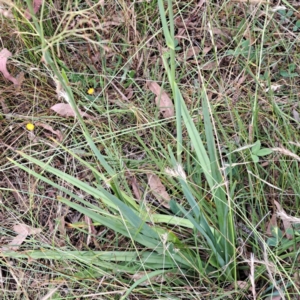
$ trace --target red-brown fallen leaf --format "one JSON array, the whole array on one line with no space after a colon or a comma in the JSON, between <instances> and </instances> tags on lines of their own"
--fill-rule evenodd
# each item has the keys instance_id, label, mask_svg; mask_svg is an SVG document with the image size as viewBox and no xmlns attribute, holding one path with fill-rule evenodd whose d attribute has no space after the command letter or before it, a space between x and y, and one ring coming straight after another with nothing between
<instances>
[{"instance_id":1,"label":"red-brown fallen leaf","mask_svg":"<svg viewBox=\"0 0 300 300\"><path fill-rule=\"evenodd\" d=\"M137 179L134 177L132 177L130 181L133 192L134 195L136 199L140 201L141 199L141 195L138 184Z\"/></svg>"},{"instance_id":2,"label":"red-brown fallen leaf","mask_svg":"<svg viewBox=\"0 0 300 300\"><path fill-rule=\"evenodd\" d=\"M230 36L224 29L216 28L210 28L210 30L211 30L213 34L225 36L225 37L230 38Z\"/></svg>"},{"instance_id":3,"label":"red-brown fallen leaf","mask_svg":"<svg viewBox=\"0 0 300 300\"><path fill-rule=\"evenodd\" d=\"M39 10L42 4L43 0L33 0L33 11L35 15ZM27 10L25 12L25 17L29 20L30 20L32 16L28 7Z\"/></svg>"},{"instance_id":4,"label":"red-brown fallen leaf","mask_svg":"<svg viewBox=\"0 0 300 300\"><path fill-rule=\"evenodd\" d=\"M239 79L234 81L237 82L236 87L239 87L242 83L243 85L244 81L248 78L246 77L248 76L244 75L242 76L239 78L237 78Z\"/></svg>"},{"instance_id":5,"label":"red-brown fallen leaf","mask_svg":"<svg viewBox=\"0 0 300 300\"><path fill-rule=\"evenodd\" d=\"M164 118L169 118L174 116L174 108L172 100L170 98L166 92L162 90L160 86L155 82L148 82L148 88L157 96L155 100L156 104L159 108Z\"/></svg>"},{"instance_id":6,"label":"red-brown fallen leaf","mask_svg":"<svg viewBox=\"0 0 300 300\"><path fill-rule=\"evenodd\" d=\"M20 90L22 86L22 82L23 83L25 79L24 72L21 72L17 75L16 80L17 80L16 89L17 91L21 91Z\"/></svg>"},{"instance_id":7,"label":"red-brown fallen leaf","mask_svg":"<svg viewBox=\"0 0 300 300\"><path fill-rule=\"evenodd\" d=\"M4 76L4 77L12 82L16 85L18 85L18 80L11 75L9 73L6 66L7 62L7 59L13 54L7 49L5 48L0 51L0 71Z\"/></svg>"},{"instance_id":8,"label":"red-brown fallen leaf","mask_svg":"<svg viewBox=\"0 0 300 300\"><path fill-rule=\"evenodd\" d=\"M126 96L127 100L130 100L134 94L134 90L130 87L128 88L127 88L125 92L126 92Z\"/></svg>"},{"instance_id":9,"label":"red-brown fallen leaf","mask_svg":"<svg viewBox=\"0 0 300 300\"><path fill-rule=\"evenodd\" d=\"M37 122L36 121L35 126L39 126L49 131L57 136L59 142L61 142L63 140L63 136L61 132L62 131L56 130L54 130L50 125L39 122Z\"/></svg>"},{"instance_id":10,"label":"red-brown fallen leaf","mask_svg":"<svg viewBox=\"0 0 300 300\"><path fill-rule=\"evenodd\" d=\"M200 68L203 70L212 70L218 67L219 63L215 61L211 61L211 62L206 63Z\"/></svg>"},{"instance_id":11,"label":"red-brown fallen leaf","mask_svg":"<svg viewBox=\"0 0 300 300\"><path fill-rule=\"evenodd\" d=\"M206 55L212 48L212 46L206 46L208 47L204 47L203 50L203 55Z\"/></svg>"},{"instance_id":12,"label":"red-brown fallen leaf","mask_svg":"<svg viewBox=\"0 0 300 300\"><path fill-rule=\"evenodd\" d=\"M58 103L51 107L51 110L55 111L55 112L61 116L66 117L76 117L76 115L70 104L62 103ZM86 117L89 118L94 119L94 117L90 115L85 112L84 112L79 109L78 110L79 112L82 117Z\"/></svg>"},{"instance_id":13,"label":"red-brown fallen leaf","mask_svg":"<svg viewBox=\"0 0 300 300\"><path fill-rule=\"evenodd\" d=\"M26 201L23 197L22 193L18 191L14 185L8 177L4 174L5 180L5 181L7 185L10 189L11 190L13 195L15 199L18 203L19 206L26 205Z\"/></svg>"},{"instance_id":14,"label":"red-brown fallen leaf","mask_svg":"<svg viewBox=\"0 0 300 300\"><path fill-rule=\"evenodd\" d=\"M184 61L197 56L200 52L200 48L198 47L190 47L187 51L178 57L179 62L180 61Z\"/></svg>"},{"instance_id":15,"label":"red-brown fallen leaf","mask_svg":"<svg viewBox=\"0 0 300 300\"><path fill-rule=\"evenodd\" d=\"M148 182L149 185L151 189L151 191L158 201L165 207L169 209L170 208L169 203L169 202L171 199L169 195L166 190L165 186L162 183L158 176L154 174L147 174Z\"/></svg>"},{"instance_id":16,"label":"red-brown fallen leaf","mask_svg":"<svg viewBox=\"0 0 300 300\"><path fill-rule=\"evenodd\" d=\"M197 10L201 8L206 1L207 0L200 0L192 12L192 14L196 12Z\"/></svg>"},{"instance_id":17,"label":"red-brown fallen leaf","mask_svg":"<svg viewBox=\"0 0 300 300\"><path fill-rule=\"evenodd\" d=\"M33 228L27 225L23 224L14 225L13 229L17 234L17 236L6 246L2 247L2 249L3 251L8 250L17 250L22 243L24 242L28 235L34 235L40 233L42 230L38 228Z\"/></svg>"},{"instance_id":18,"label":"red-brown fallen leaf","mask_svg":"<svg viewBox=\"0 0 300 300\"><path fill-rule=\"evenodd\" d=\"M248 285L249 284L245 281L237 281L237 286L241 289L246 289L246 288Z\"/></svg>"}]
</instances>

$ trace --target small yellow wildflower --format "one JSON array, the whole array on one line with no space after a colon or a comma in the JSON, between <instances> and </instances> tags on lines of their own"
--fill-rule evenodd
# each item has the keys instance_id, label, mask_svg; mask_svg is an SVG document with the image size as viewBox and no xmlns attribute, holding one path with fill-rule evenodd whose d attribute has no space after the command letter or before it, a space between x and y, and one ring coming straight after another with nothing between
<instances>
[{"instance_id":1,"label":"small yellow wildflower","mask_svg":"<svg viewBox=\"0 0 300 300\"><path fill-rule=\"evenodd\" d=\"M95 94L93 93L95 92L94 88L89 88L87 92L89 95Z\"/></svg>"},{"instance_id":2,"label":"small yellow wildflower","mask_svg":"<svg viewBox=\"0 0 300 300\"><path fill-rule=\"evenodd\" d=\"M34 124L30 123L29 122L26 126L26 129L30 131L33 131L35 127Z\"/></svg>"}]
</instances>

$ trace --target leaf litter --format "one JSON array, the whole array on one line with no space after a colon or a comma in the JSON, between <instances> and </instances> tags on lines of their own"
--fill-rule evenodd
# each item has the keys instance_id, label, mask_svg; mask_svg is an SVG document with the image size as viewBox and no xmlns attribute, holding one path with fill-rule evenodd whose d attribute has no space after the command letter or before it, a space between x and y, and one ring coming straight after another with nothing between
<instances>
[{"instance_id":1,"label":"leaf litter","mask_svg":"<svg viewBox=\"0 0 300 300\"><path fill-rule=\"evenodd\" d=\"M6 48L5 48L0 51L0 71L3 75L5 78L14 83L15 87L17 91L20 91L21 87L22 84L25 79L24 72L20 72L15 79L8 71L7 68L7 62L8 58L12 56L12 53Z\"/></svg>"},{"instance_id":2,"label":"leaf litter","mask_svg":"<svg viewBox=\"0 0 300 300\"><path fill-rule=\"evenodd\" d=\"M47 124L39 122L36 122L35 125L36 126L42 127L43 128L57 136L58 141L61 142L63 140L63 136L61 132L62 131L57 130L54 130L53 127Z\"/></svg>"},{"instance_id":3,"label":"leaf litter","mask_svg":"<svg viewBox=\"0 0 300 300\"><path fill-rule=\"evenodd\" d=\"M64 103L58 103L51 107L51 110L55 111L57 114L63 117L76 117L76 114L70 104ZM78 108L79 113L82 117L86 117L92 119L94 119L94 117L85 112L84 112Z\"/></svg>"},{"instance_id":4,"label":"leaf litter","mask_svg":"<svg viewBox=\"0 0 300 300\"><path fill-rule=\"evenodd\" d=\"M276 207L277 211L273 213L273 214L267 226L266 234L269 236L272 236L272 228L278 227L277 221L277 217L278 218L282 220L283 227L285 232L286 238L291 240L294 237L289 233L292 228L292 224L300 224L300 218L289 216L282 207L275 199L274 203Z\"/></svg>"},{"instance_id":5,"label":"leaf litter","mask_svg":"<svg viewBox=\"0 0 300 300\"><path fill-rule=\"evenodd\" d=\"M149 187L151 188L151 191L155 197L164 207L169 209L170 207L169 203L171 199L165 187L162 183L160 179L157 175L151 173L147 174L147 175Z\"/></svg>"},{"instance_id":6,"label":"leaf litter","mask_svg":"<svg viewBox=\"0 0 300 300\"><path fill-rule=\"evenodd\" d=\"M207 52L211 50L210 47L205 47L207 48L203 49L203 54L207 54L204 52L208 51ZM212 65L205 66L207 67L207 71L208 70L215 68L215 67L212 63ZM201 7L205 1L201 0L200 1L201 4L202 2L201 6L199 5L200 4L196 5ZM140 195L137 193L135 193L137 197L138 199ZM191 52L188 52L186 56L188 57ZM158 106L160 110L160 106L158 104ZM156 97L160 97L162 96L158 96ZM132 184L135 185L135 184L136 183ZM76 116L71 116L74 117ZM276 220L276 215L275 218Z\"/></svg>"},{"instance_id":7,"label":"leaf litter","mask_svg":"<svg viewBox=\"0 0 300 300\"><path fill-rule=\"evenodd\" d=\"M277 209L277 215L282 221L286 236L287 239L292 239L293 237L292 235L288 233L288 231L291 227L292 229L292 225L291 225L293 217L288 216L279 203L275 200L274 199L274 203ZM297 219L300 224L300 219L298 218L294 218Z\"/></svg>"},{"instance_id":8,"label":"leaf litter","mask_svg":"<svg viewBox=\"0 0 300 300\"><path fill-rule=\"evenodd\" d=\"M147 83L147 87L157 96L155 99L156 104L162 114L164 118L169 118L174 116L174 106L172 101L168 94L155 82L152 81Z\"/></svg>"},{"instance_id":9,"label":"leaf litter","mask_svg":"<svg viewBox=\"0 0 300 300\"><path fill-rule=\"evenodd\" d=\"M18 225L14 225L13 229L17 235L8 245L2 247L1 251L12 250L18 250L19 246L26 240L27 236L31 235L35 235L41 232L43 230L39 228L34 228L24 224L16 224Z\"/></svg>"},{"instance_id":10,"label":"leaf litter","mask_svg":"<svg viewBox=\"0 0 300 300\"><path fill-rule=\"evenodd\" d=\"M5 48L0 51L0 71L6 79L10 80L12 82L16 85L18 85L18 80L9 73L7 69L7 62L8 58L12 56L12 53L6 48Z\"/></svg>"}]
</instances>

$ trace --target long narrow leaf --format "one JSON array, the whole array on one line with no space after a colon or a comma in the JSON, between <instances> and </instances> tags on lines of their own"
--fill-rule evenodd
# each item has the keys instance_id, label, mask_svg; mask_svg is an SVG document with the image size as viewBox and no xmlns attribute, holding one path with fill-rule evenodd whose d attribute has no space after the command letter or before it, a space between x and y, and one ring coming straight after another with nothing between
<instances>
[{"instance_id":1,"label":"long narrow leaf","mask_svg":"<svg viewBox=\"0 0 300 300\"><path fill-rule=\"evenodd\" d=\"M180 98L181 102L181 110L183 119L186 126L192 143L196 152L199 163L203 170L203 171L211 189L213 189L215 183L212 177L211 170L211 166L210 161L198 131L193 121L188 112L188 111L177 84L176 83L174 87L176 91L176 92Z\"/></svg>"},{"instance_id":2,"label":"long narrow leaf","mask_svg":"<svg viewBox=\"0 0 300 300\"><path fill-rule=\"evenodd\" d=\"M120 271L131 273L140 269L142 265L150 268L159 264L167 269L174 267L174 262L169 258L158 254L154 252L145 251L140 253L129 251L69 251L64 249L64 251L43 249L44 250L29 250L20 252L14 251L2 251L0 256L9 258L22 259L22 258L35 260L38 259L68 260L81 262L87 265L94 265L102 267L109 270L116 270L119 274ZM136 267L128 267L124 264L118 264L122 262L127 263L136 264Z\"/></svg>"},{"instance_id":3,"label":"long narrow leaf","mask_svg":"<svg viewBox=\"0 0 300 300\"><path fill-rule=\"evenodd\" d=\"M78 197L77 200L85 205L94 209L92 210L84 207L61 197L60 196L59 200L70 206L99 223L123 235L133 239L137 242L156 251L157 252L163 254L168 254L168 256L172 256L173 261L182 266L196 267L195 262L189 254L189 253L183 250L178 253L174 252L173 254L169 252L165 252L162 242L158 233L147 225L144 220L140 219L130 208L129 215L133 217L138 225L137 227L131 220L126 220L126 227L121 218L111 217L113 216L107 217L102 216L97 212L99 208L92 205L86 201ZM30 174L51 184L51 181L31 170L13 160L8 159L13 163ZM43 163L20 152L24 157L28 157L30 161L35 162L42 167L46 167L48 172L50 170L53 171L60 171ZM120 209L118 213L123 213ZM117 199L119 203L122 201Z\"/></svg>"},{"instance_id":4,"label":"long narrow leaf","mask_svg":"<svg viewBox=\"0 0 300 300\"><path fill-rule=\"evenodd\" d=\"M165 15L164 4L163 5L163 0L158 0L158 3L160 14L163 27L164 34L166 39L166 44L167 42L168 47L174 50L175 48L174 41L171 36Z\"/></svg>"},{"instance_id":5,"label":"long narrow leaf","mask_svg":"<svg viewBox=\"0 0 300 300\"><path fill-rule=\"evenodd\" d=\"M98 189L94 188L90 186L86 183L76 178L48 165L48 164L42 162L21 152L17 152L22 156L32 162L38 165L43 169L53 174L75 186L81 189L91 195L97 199L101 199L103 202L111 207L113 206L120 210L125 217L128 222L132 224L135 228L139 228L142 232L150 237L154 238L158 238L157 233L150 228L133 210L113 195L108 192L102 188L98 187ZM27 169L27 172L32 172L31 170ZM11 161L15 163L12 159Z\"/></svg>"},{"instance_id":6,"label":"long narrow leaf","mask_svg":"<svg viewBox=\"0 0 300 300\"><path fill-rule=\"evenodd\" d=\"M212 236L210 232L203 229L193 218L182 206L177 204L178 207L187 218L192 222L195 227L205 238L210 247L218 262L219 266L225 266L225 262L222 256L220 255L221 251L218 246L218 244L214 237L215 236Z\"/></svg>"}]
</instances>

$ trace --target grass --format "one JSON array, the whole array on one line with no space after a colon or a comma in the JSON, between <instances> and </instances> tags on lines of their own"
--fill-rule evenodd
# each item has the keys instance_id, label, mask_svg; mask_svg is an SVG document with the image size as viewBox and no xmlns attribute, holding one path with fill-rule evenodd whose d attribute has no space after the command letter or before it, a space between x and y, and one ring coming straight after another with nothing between
<instances>
[{"instance_id":1,"label":"grass","mask_svg":"<svg viewBox=\"0 0 300 300\"><path fill-rule=\"evenodd\" d=\"M271 4L238 2L204 3L159 0L138 2L108 1L45 2L30 21L23 14L32 1L3 2L3 10L10 7L14 20L1 16L2 45L13 53L7 68L13 76L23 71L26 77L18 90L5 78L0 76L1 94L0 147L1 287L4 299L275 299L295 299L299 293L298 249L299 237L298 218L293 223L286 216L297 217L299 213L299 135L298 131L299 61L298 15L297 8L286 5L286 10L278 9ZM170 95L175 107L175 116L165 119L155 104L155 96L147 87L148 81L155 81ZM41 229L41 233L31 234L16 249L8 245L16 235L14 224L22 224ZM54 113L49 107L68 101L76 117L65 117ZM149 177L158 175L161 184L154 189L149 186ZM284 209L286 217L277 217L270 232L270 219ZM63 140L58 141L58 136L40 122L62 133ZM24 128L28 122L37 125L32 133ZM164 193L168 193L168 204L161 200ZM80 110L89 113L90 118L81 117ZM94 87L95 93L87 92Z\"/></svg>"}]
</instances>

